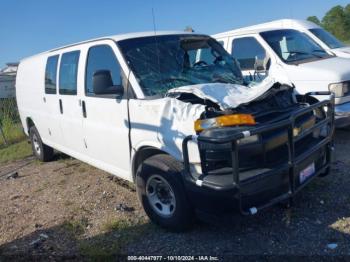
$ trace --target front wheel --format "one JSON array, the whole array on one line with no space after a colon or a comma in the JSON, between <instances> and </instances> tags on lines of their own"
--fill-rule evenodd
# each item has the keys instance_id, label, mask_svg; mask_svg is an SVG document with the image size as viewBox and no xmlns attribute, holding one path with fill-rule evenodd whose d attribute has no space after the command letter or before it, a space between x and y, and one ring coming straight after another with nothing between
<instances>
[{"instance_id":1,"label":"front wheel","mask_svg":"<svg viewBox=\"0 0 350 262\"><path fill-rule=\"evenodd\" d=\"M145 211L151 220L153 222L171 231L183 231L190 228L192 226L194 219L194 213L191 205L187 198L187 195L181 177L182 165L177 161L168 155L160 154L151 157L144 161L138 169L136 177L137 193Z\"/></svg>"},{"instance_id":2,"label":"front wheel","mask_svg":"<svg viewBox=\"0 0 350 262\"><path fill-rule=\"evenodd\" d=\"M34 154L36 158L43 162L45 162L50 161L53 157L54 152L53 148L50 147L43 143L40 136L38 131L34 125L33 127L31 127L29 132L30 136L31 143L32 147L33 154Z\"/></svg>"}]
</instances>

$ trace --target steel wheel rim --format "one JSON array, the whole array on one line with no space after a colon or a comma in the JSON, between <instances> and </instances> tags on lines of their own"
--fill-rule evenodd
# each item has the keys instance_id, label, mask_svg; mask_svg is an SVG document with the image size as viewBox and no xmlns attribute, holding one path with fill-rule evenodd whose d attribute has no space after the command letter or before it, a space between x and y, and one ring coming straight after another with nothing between
<instances>
[{"instance_id":1,"label":"steel wheel rim","mask_svg":"<svg viewBox=\"0 0 350 262\"><path fill-rule=\"evenodd\" d=\"M38 138L36 134L34 134L33 137L33 144L35 152L39 155L40 155L41 151L40 144L38 140Z\"/></svg>"},{"instance_id":2,"label":"steel wheel rim","mask_svg":"<svg viewBox=\"0 0 350 262\"><path fill-rule=\"evenodd\" d=\"M163 217L171 217L175 211L176 207L176 201L174 193L169 183L162 177L158 175L152 175L148 180L146 186L146 195L150 205L155 212L159 215Z\"/></svg>"}]
</instances>

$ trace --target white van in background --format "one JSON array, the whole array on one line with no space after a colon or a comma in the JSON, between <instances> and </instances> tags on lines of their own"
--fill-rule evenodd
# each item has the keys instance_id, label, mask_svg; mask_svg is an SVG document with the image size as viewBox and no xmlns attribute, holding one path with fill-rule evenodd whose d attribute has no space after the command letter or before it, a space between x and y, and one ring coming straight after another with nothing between
<instances>
[{"instance_id":1,"label":"white van in background","mask_svg":"<svg viewBox=\"0 0 350 262\"><path fill-rule=\"evenodd\" d=\"M248 81L259 81L268 75L270 75L283 82L289 82L295 86L297 91L301 94L316 91L332 91L335 95L335 101L336 107L335 109L336 127L342 127L350 125L350 59L338 57L327 51L319 44L306 34L298 30L288 27L284 29L279 22L272 22L220 33L214 36L234 58L238 60L243 74ZM315 96L318 100L323 98Z\"/></svg>"}]
</instances>

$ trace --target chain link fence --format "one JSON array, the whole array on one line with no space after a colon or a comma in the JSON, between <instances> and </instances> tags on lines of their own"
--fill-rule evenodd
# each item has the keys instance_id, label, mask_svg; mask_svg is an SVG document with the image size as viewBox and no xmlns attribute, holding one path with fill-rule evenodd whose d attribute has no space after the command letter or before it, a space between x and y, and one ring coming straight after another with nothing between
<instances>
[{"instance_id":1,"label":"chain link fence","mask_svg":"<svg viewBox=\"0 0 350 262\"><path fill-rule=\"evenodd\" d=\"M5 99L0 99L0 148L5 147L13 143L15 143L25 138L19 116L17 105L15 98L9 98Z\"/></svg>"}]
</instances>

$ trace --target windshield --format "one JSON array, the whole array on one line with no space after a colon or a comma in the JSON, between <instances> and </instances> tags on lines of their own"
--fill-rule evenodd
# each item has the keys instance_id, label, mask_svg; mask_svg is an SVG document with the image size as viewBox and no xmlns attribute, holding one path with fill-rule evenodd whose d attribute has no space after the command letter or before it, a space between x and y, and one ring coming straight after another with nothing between
<instances>
[{"instance_id":1,"label":"windshield","mask_svg":"<svg viewBox=\"0 0 350 262\"><path fill-rule=\"evenodd\" d=\"M283 61L287 63L298 63L326 58L331 56L309 37L305 34L295 30L289 29L284 30L277 30L264 32L260 33L263 38Z\"/></svg>"},{"instance_id":2,"label":"windshield","mask_svg":"<svg viewBox=\"0 0 350 262\"><path fill-rule=\"evenodd\" d=\"M332 34L321 28L313 28L315 29L310 29L311 33L321 40L324 43L330 48L332 49L344 47L345 45L334 36Z\"/></svg>"},{"instance_id":3,"label":"windshield","mask_svg":"<svg viewBox=\"0 0 350 262\"><path fill-rule=\"evenodd\" d=\"M163 35L130 39L119 41L118 44L131 69L134 73L143 91L146 96L164 96L169 89L182 86L206 83L215 83L220 82L224 83L243 84L243 78L240 69L235 61L216 40L204 35Z\"/></svg>"}]
</instances>

